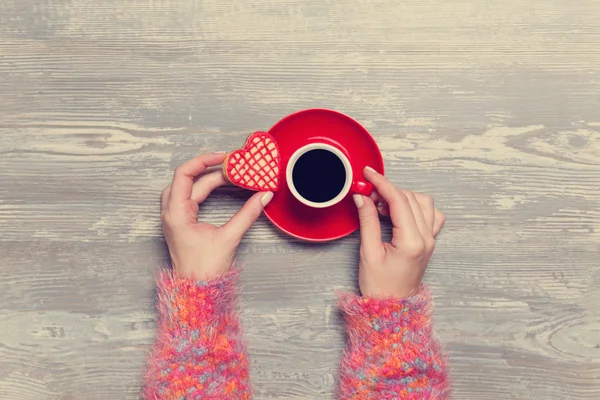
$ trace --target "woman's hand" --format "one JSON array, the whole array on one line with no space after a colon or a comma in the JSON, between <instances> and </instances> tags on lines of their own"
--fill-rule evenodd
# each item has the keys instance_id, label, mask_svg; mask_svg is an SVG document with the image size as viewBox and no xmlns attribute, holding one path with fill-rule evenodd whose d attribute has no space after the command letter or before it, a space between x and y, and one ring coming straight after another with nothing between
<instances>
[{"instance_id":1,"label":"woman's hand","mask_svg":"<svg viewBox=\"0 0 600 400\"><path fill-rule=\"evenodd\" d=\"M440 231L445 221L445 216L434 207L433 199L427 195L398 189L384 176L367 167L364 172L365 178L375 186L374 194L370 197L354 195L354 199L359 211L361 239L359 274L359 286L363 296L377 298L406 298L418 289L429 260L434 250L435 242L434 238ZM393 237L391 243L382 243L381 229L376 204L380 200L379 213L390 216L393 227Z\"/></svg>"},{"instance_id":2,"label":"woman's hand","mask_svg":"<svg viewBox=\"0 0 600 400\"><path fill-rule=\"evenodd\" d=\"M237 248L245 233L259 217L263 209L273 197L273 192L258 193L251 197L237 214L232 217L225 225L219 227L198 221L199 206L214 189L227 183L220 169L203 175L207 168L221 164L225 160L226 153L213 153L200 155L187 162L175 170L172 183L162 191L161 204L161 217L164 235L168 246L173 268L180 276L197 280L209 280L217 277L227 271L233 263Z\"/></svg>"}]
</instances>

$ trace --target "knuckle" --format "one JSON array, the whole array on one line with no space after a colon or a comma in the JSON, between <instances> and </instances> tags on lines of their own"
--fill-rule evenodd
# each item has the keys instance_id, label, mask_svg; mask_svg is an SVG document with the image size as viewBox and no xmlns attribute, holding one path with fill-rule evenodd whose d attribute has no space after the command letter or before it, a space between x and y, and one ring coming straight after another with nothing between
<instances>
[{"instance_id":1,"label":"knuckle","mask_svg":"<svg viewBox=\"0 0 600 400\"><path fill-rule=\"evenodd\" d=\"M431 236L429 236L424 239L424 244L425 250L427 253L431 253L434 251L435 247L435 241L433 237Z\"/></svg>"},{"instance_id":2,"label":"knuckle","mask_svg":"<svg viewBox=\"0 0 600 400\"><path fill-rule=\"evenodd\" d=\"M396 191L396 192L393 197L389 202L388 204L389 204L390 209L399 209L403 208L410 207L410 201L406 194L401 192L402 191Z\"/></svg>"},{"instance_id":3,"label":"knuckle","mask_svg":"<svg viewBox=\"0 0 600 400\"><path fill-rule=\"evenodd\" d=\"M446 215L440 211L439 214L439 218L443 223L446 219Z\"/></svg>"},{"instance_id":4,"label":"knuckle","mask_svg":"<svg viewBox=\"0 0 600 400\"><path fill-rule=\"evenodd\" d=\"M182 171L182 167L180 166L179 166L175 168L174 173L175 176L181 175Z\"/></svg>"},{"instance_id":5,"label":"knuckle","mask_svg":"<svg viewBox=\"0 0 600 400\"><path fill-rule=\"evenodd\" d=\"M407 194L402 191L397 191L395 198L398 202L407 203L407 204L409 203L409 199L407 195Z\"/></svg>"},{"instance_id":6,"label":"knuckle","mask_svg":"<svg viewBox=\"0 0 600 400\"><path fill-rule=\"evenodd\" d=\"M434 201L433 197L427 194L422 194L421 198L424 203L429 206L432 207L434 206Z\"/></svg>"},{"instance_id":7,"label":"knuckle","mask_svg":"<svg viewBox=\"0 0 600 400\"><path fill-rule=\"evenodd\" d=\"M423 240L421 239L415 239L406 243L406 245L405 252L411 257L417 258L422 256L425 252L425 244Z\"/></svg>"},{"instance_id":8,"label":"knuckle","mask_svg":"<svg viewBox=\"0 0 600 400\"><path fill-rule=\"evenodd\" d=\"M364 246L361 246L359 252L359 257L361 260L365 260L367 257L367 255Z\"/></svg>"},{"instance_id":9,"label":"knuckle","mask_svg":"<svg viewBox=\"0 0 600 400\"><path fill-rule=\"evenodd\" d=\"M415 194L411 191L407 189L401 189L400 192L405 195L408 199L413 198L415 198Z\"/></svg>"},{"instance_id":10,"label":"knuckle","mask_svg":"<svg viewBox=\"0 0 600 400\"><path fill-rule=\"evenodd\" d=\"M169 222L170 218L168 213L164 211L163 210L160 214L160 218L161 222L165 223L165 224Z\"/></svg>"}]
</instances>

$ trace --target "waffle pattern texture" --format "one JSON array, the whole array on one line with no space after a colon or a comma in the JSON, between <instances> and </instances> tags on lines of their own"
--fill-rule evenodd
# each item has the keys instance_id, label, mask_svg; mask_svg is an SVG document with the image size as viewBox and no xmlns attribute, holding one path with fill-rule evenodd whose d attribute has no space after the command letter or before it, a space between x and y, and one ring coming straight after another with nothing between
<instances>
[{"instance_id":1,"label":"waffle pattern texture","mask_svg":"<svg viewBox=\"0 0 600 400\"><path fill-rule=\"evenodd\" d=\"M226 178L235 185L248 189L258 191L277 191L279 187L280 161L279 152L276 142L272 136L266 132L255 132L247 138L243 148L232 152L227 158L224 164Z\"/></svg>"},{"instance_id":2,"label":"waffle pattern texture","mask_svg":"<svg viewBox=\"0 0 600 400\"><path fill-rule=\"evenodd\" d=\"M158 337L149 359L144 393L146 399L177 400L199 399L218 400L242 400L251 398L248 357L242 337L241 325L236 310L236 284L239 272L233 270L219 278L208 282L187 280L176 276L169 272L162 272L157 279L159 316ZM448 399L450 393L446 359L438 342L434 339L431 324L431 304L429 291L424 287L413 296L404 300L392 299L377 300L349 294L340 296L339 306L344 315L348 337L348 344L341 364L339 398L343 400L418 400Z\"/></svg>"}]
</instances>

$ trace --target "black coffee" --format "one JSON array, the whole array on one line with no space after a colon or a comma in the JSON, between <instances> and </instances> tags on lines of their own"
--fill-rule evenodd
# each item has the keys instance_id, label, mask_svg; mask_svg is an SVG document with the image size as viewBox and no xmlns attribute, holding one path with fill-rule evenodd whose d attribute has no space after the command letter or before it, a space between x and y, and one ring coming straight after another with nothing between
<instances>
[{"instance_id":1,"label":"black coffee","mask_svg":"<svg viewBox=\"0 0 600 400\"><path fill-rule=\"evenodd\" d=\"M297 161L292 172L292 179L297 192L306 200L317 203L321 203L329 201L335 198L342 190L344 186L346 178L346 173L344 165L340 158L330 151L322 149L315 149L304 153Z\"/></svg>"}]
</instances>

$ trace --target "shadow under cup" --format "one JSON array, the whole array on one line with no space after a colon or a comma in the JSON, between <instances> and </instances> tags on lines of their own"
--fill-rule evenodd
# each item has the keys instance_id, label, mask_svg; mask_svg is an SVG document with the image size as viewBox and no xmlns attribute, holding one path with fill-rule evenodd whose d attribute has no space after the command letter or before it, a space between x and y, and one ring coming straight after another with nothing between
<instances>
[{"instance_id":1,"label":"shadow under cup","mask_svg":"<svg viewBox=\"0 0 600 400\"><path fill-rule=\"evenodd\" d=\"M295 152L289 160L286 174L288 186L294 197L302 203L310 207L319 208L329 207L338 203L348 194L352 183L352 170L349 161L339 149L326 144L317 143L305 146Z\"/></svg>"}]
</instances>

